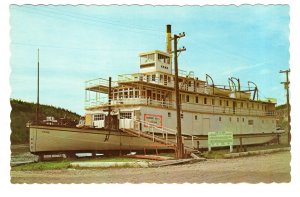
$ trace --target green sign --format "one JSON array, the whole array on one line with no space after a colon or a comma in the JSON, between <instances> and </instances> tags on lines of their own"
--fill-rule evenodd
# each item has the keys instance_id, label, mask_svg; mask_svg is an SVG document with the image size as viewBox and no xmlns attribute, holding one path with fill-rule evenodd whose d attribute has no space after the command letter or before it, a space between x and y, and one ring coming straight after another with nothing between
<instances>
[{"instance_id":1,"label":"green sign","mask_svg":"<svg viewBox=\"0 0 300 197\"><path fill-rule=\"evenodd\" d=\"M233 144L233 132L208 132L208 146L211 147L217 147L228 146L232 146Z\"/></svg>"}]
</instances>

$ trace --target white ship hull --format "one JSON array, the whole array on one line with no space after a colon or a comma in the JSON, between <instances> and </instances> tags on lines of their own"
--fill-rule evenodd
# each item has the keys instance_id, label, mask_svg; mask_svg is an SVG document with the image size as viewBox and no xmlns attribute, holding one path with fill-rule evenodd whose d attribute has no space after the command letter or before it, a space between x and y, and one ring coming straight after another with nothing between
<instances>
[{"instance_id":1,"label":"white ship hull","mask_svg":"<svg viewBox=\"0 0 300 197\"><path fill-rule=\"evenodd\" d=\"M30 150L32 154L46 153L69 152L85 152L118 151L131 152L129 151L160 150L171 150L172 148L160 143L141 137L130 135L121 131L114 131L110 132L106 130L94 129L87 129L69 128L49 126L30 126ZM240 138L241 136L243 145L249 145L266 143L272 140L276 137L276 134L266 134L264 135L259 134L255 135L236 135L234 141L234 145L240 145ZM195 149L202 148L207 148L207 136L203 135L204 136L199 136L197 140L192 140L188 138L184 139L183 144L188 147L194 147ZM172 139L171 135L169 139Z\"/></svg>"},{"instance_id":2,"label":"white ship hull","mask_svg":"<svg viewBox=\"0 0 300 197\"><path fill-rule=\"evenodd\" d=\"M47 152L67 152L100 151L120 151L124 150L129 151L138 150L163 149L170 149L170 148L162 144L147 139L134 136L121 132L111 131L96 129L86 129L70 128L47 126L31 126L30 129L30 150L32 153Z\"/></svg>"}]
</instances>

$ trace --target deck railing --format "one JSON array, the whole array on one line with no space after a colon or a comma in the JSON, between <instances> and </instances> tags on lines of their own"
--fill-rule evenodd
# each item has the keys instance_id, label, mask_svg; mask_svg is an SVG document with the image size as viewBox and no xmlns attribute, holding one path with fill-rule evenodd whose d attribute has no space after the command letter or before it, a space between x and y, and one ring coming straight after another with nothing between
<instances>
[{"instance_id":1,"label":"deck railing","mask_svg":"<svg viewBox=\"0 0 300 197\"><path fill-rule=\"evenodd\" d=\"M99 78L95 79L89 80L85 82L85 87L86 89L98 86L102 86L107 87L109 86L109 80L107 79L102 78ZM115 81L112 81L111 85L113 86L111 87L117 87L118 85L119 84Z\"/></svg>"},{"instance_id":2,"label":"deck railing","mask_svg":"<svg viewBox=\"0 0 300 197\"><path fill-rule=\"evenodd\" d=\"M274 116L276 115L274 111L268 111L251 109L241 108L236 108L224 106L207 105L203 104L186 103L182 103L181 106L181 110L194 111L201 113L223 114L238 115L249 115L270 116ZM148 98L125 98L121 99L115 99L111 100L111 106L126 105L143 105L159 107L166 108L175 109L176 107L175 102L173 101L155 100ZM86 100L85 106L86 108L95 107L104 107L109 105L107 98L100 98L96 99Z\"/></svg>"},{"instance_id":3,"label":"deck railing","mask_svg":"<svg viewBox=\"0 0 300 197\"><path fill-rule=\"evenodd\" d=\"M142 127L148 126L146 127L150 130L146 131L151 134L153 142L154 142L156 138L159 138L165 140L165 144L167 144L171 143L176 144L177 142L177 131L173 129L166 127L157 125L153 123L141 120L134 119L132 120L134 124L135 125L139 125ZM197 140L198 138L199 137L188 134L182 134L182 143L185 144L184 141L186 139L191 139L191 147L189 146L184 145L186 149L187 148L192 149L195 147L194 142L194 140ZM140 137L141 133L141 132L145 132L140 130L139 126L135 126L132 128Z\"/></svg>"}]
</instances>

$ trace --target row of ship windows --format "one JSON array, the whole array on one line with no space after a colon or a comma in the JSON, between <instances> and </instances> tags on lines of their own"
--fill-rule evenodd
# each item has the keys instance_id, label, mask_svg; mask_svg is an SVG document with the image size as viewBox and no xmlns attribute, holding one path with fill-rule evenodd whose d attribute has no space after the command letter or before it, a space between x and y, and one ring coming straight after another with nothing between
<instances>
[{"instance_id":1,"label":"row of ship windows","mask_svg":"<svg viewBox=\"0 0 300 197\"><path fill-rule=\"evenodd\" d=\"M244 108L244 102L236 102L227 100L219 100L219 106L224 106L222 105L228 106L232 103L236 105L240 104L240 108ZM203 99L203 104L207 104L216 105L215 99L209 99L205 97ZM182 100L188 103L190 103L190 96L188 95L181 95L180 100L181 102ZM246 107L249 108L251 107L253 109L255 108L254 105L254 103L246 103ZM259 109L261 105L261 109L267 109L267 106L256 104L256 108ZM198 96L196 96L195 99L195 103L199 103L199 101L200 101ZM224 105L223 102L224 101ZM209 102L210 101L212 102Z\"/></svg>"},{"instance_id":2,"label":"row of ship windows","mask_svg":"<svg viewBox=\"0 0 300 197\"><path fill-rule=\"evenodd\" d=\"M254 124L254 120L248 120L248 125L252 125ZM238 116L236 119L236 122L240 122L240 118ZM198 120L198 116L196 114L194 117L195 120ZM168 115L169 119L171 117L171 113L169 112L168 111ZM233 121L232 117L229 117L229 121L231 122ZM267 120L265 121L266 120L262 120L261 123L265 123L266 122L267 124ZM245 122L245 118L241 118L241 121L244 122ZM219 117L219 121L221 122L222 121L222 117ZM184 116L181 112L181 118L183 119ZM274 123L274 120L272 120L272 123Z\"/></svg>"},{"instance_id":3,"label":"row of ship windows","mask_svg":"<svg viewBox=\"0 0 300 197\"><path fill-rule=\"evenodd\" d=\"M120 113L120 119L132 119L132 113L130 112L124 112ZM104 114L94 114L93 117L94 121L100 120L104 120L105 116ZM241 121L241 122L245 122L245 118L241 118L241 119L238 117L236 118L236 122L240 122L240 119ZM248 120L248 125L252 125L254 124L254 120L250 120L252 119ZM198 116L196 114L194 117L195 120L198 120ZM231 117L229 117L229 121L232 122L233 120L233 118ZM168 117L170 118L171 116L171 112L168 112ZM267 124L267 120L262 120L261 124L266 122ZM222 117L218 117L220 118L218 120L221 122L222 121ZM181 112L181 118L183 119L184 116ZM272 120L272 123L274 123L274 120Z\"/></svg>"},{"instance_id":4,"label":"row of ship windows","mask_svg":"<svg viewBox=\"0 0 300 197\"><path fill-rule=\"evenodd\" d=\"M132 119L132 113L130 112L124 112L120 113L120 119ZM95 114L94 113L93 118L94 121L103 120L105 119L105 114Z\"/></svg>"}]
</instances>

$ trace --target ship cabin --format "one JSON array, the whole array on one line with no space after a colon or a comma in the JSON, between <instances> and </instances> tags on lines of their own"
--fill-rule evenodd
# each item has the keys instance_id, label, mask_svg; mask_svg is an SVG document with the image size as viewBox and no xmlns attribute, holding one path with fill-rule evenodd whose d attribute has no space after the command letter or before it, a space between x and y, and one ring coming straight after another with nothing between
<instances>
[{"instance_id":1,"label":"ship cabin","mask_svg":"<svg viewBox=\"0 0 300 197\"><path fill-rule=\"evenodd\" d=\"M111 92L109 96L109 80L100 78L88 81L85 83L85 93L86 125L95 128L104 128L105 120L110 109L112 115L117 115L119 122L119 128L133 128L138 129L143 132L149 132L150 127L143 123L149 123L157 125L157 133L161 132L160 128L168 128L176 131L176 113L174 79L174 72L172 69L172 54L158 50L155 50L139 54L140 62L139 72L131 74L127 74L119 75L117 80L111 82ZM182 125L182 134L200 136L213 131L230 131L236 134L267 133L272 133L276 131L275 110L275 102L270 100L262 101L254 98L253 93L250 89L246 90L242 90L230 87L209 84L207 80L201 80L194 76L194 72L179 71L180 106ZM141 124L135 124L137 120Z\"/></svg>"}]
</instances>

